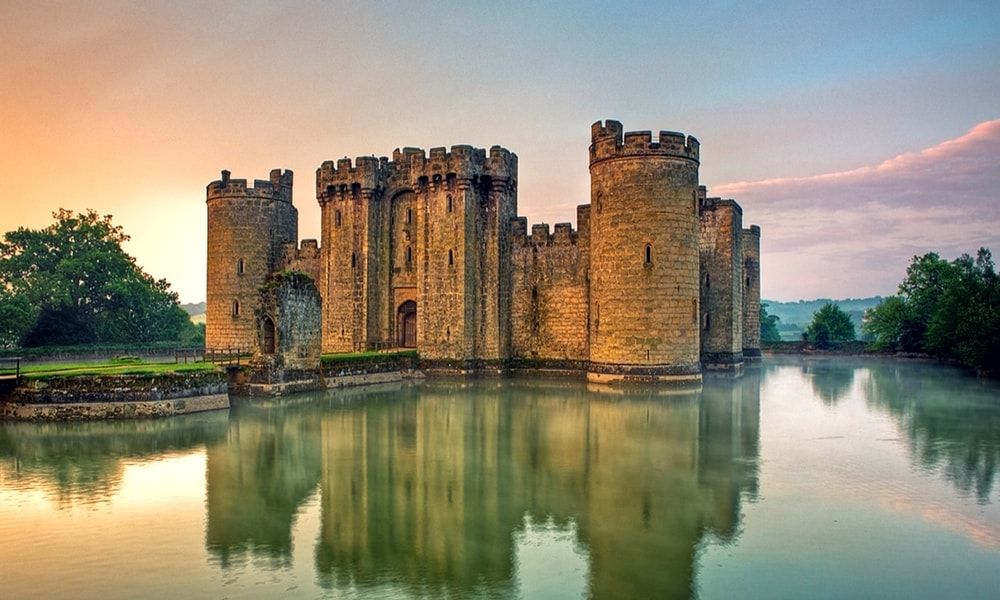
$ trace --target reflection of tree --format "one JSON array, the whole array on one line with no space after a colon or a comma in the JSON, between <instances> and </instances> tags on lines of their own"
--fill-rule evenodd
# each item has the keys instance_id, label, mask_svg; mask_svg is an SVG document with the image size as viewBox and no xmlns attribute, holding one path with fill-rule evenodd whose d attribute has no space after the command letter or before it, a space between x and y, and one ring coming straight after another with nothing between
<instances>
[{"instance_id":1,"label":"reflection of tree","mask_svg":"<svg viewBox=\"0 0 1000 600\"><path fill-rule=\"evenodd\" d=\"M980 502L987 502L995 485L997 464L1000 459L1000 407L998 403L995 383L980 381L959 370L953 370L936 364L913 361L873 361L869 363L870 376L865 389L869 403L887 410L899 423L901 429L905 431L914 457L923 468L937 469L963 493L975 494Z\"/></svg>"},{"instance_id":2,"label":"reflection of tree","mask_svg":"<svg viewBox=\"0 0 1000 600\"><path fill-rule=\"evenodd\" d=\"M828 405L834 405L844 398L850 391L854 382L855 366L841 358L832 358L810 359L802 365L803 373L807 375L817 395Z\"/></svg>"},{"instance_id":3,"label":"reflection of tree","mask_svg":"<svg viewBox=\"0 0 1000 600\"><path fill-rule=\"evenodd\" d=\"M301 405L290 405L277 401L263 401L250 404L234 404L227 437L208 447L206 464L207 508L206 545L224 567L246 558L248 552L268 559L279 565L288 565L291 553L291 528L299 508L315 490L320 474L320 461L318 441L318 423L313 410L303 410Z\"/></svg>"},{"instance_id":4,"label":"reflection of tree","mask_svg":"<svg viewBox=\"0 0 1000 600\"><path fill-rule=\"evenodd\" d=\"M119 490L124 462L199 447L224 435L227 412L216 412L179 416L168 419L129 421L59 423L0 423L0 485L15 488L40 488L63 508L77 503L109 498Z\"/></svg>"}]
</instances>

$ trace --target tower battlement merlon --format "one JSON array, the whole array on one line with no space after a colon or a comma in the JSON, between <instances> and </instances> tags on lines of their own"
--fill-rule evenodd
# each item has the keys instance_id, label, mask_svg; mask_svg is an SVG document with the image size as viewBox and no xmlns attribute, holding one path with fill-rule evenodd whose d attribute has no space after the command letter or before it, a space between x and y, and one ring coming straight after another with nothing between
<instances>
[{"instance_id":1,"label":"tower battlement merlon","mask_svg":"<svg viewBox=\"0 0 1000 600\"><path fill-rule=\"evenodd\" d=\"M497 145L490 147L486 171L495 180L516 183L517 177L517 155L507 149Z\"/></svg>"},{"instance_id":2,"label":"tower battlement merlon","mask_svg":"<svg viewBox=\"0 0 1000 600\"><path fill-rule=\"evenodd\" d=\"M660 131L655 141L651 131L640 131L624 132L620 122L609 120L603 123L599 121L592 125L592 142L590 146L590 163L624 157L669 157L687 159L696 163L700 163L700 142L694 137L671 131Z\"/></svg>"},{"instance_id":3,"label":"tower battlement merlon","mask_svg":"<svg viewBox=\"0 0 1000 600\"><path fill-rule=\"evenodd\" d=\"M334 196L350 194L355 190L374 190L384 188L389 163L387 157L362 156L352 160L346 157L336 161L328 160L323 162L316 172L316 194L318 200L329 199Z\"/></svg>"},{"instance_id":4,"label":"tower battlement merlon","mask_svg":"<svg viewBox=\"0 0 1000 600\"><path fill-rule=\"evenodd\" d=\"M408 155L409 160L410 176L413 181L425 178L432 181L436 178L444 180L450 175L460 180L466 180L471 179L484 171L486 160L486 151L469 145L456 145L451 147L450 151L444 147L435 147L430 149L428 155L413 153Z\"/></svg>"},{"instance_id":5,"label":"tower battlement merlon","mask_svg":"<svg viewBox=\"0 0 1000 600\"><path fill-rule=\"evenodd\" d=\"M255 179L252 186L248 186L247 179L233 179L229 170L222 170L221 179L210 182L207 186L206 196L208 201L219 198L245 197L250 198L270 198L281 201L291 203L292 199L293 174L291 170L273 169L268 180Z\"/></svg>"}]
</instances>

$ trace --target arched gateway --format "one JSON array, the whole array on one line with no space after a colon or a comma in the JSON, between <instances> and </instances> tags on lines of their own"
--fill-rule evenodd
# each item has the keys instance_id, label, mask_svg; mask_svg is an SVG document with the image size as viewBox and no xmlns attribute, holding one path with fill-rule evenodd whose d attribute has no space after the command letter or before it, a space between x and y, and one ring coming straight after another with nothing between
<instances>
[{"instance_id":1,"label":"arched gateway","mask_svg":"<svg viewBox=\"0 0 1000 600\"><path fill-rule=\"evenodd\" d=\"M415 301L409 300L400 305L397 315L397 341L400 346L406 348L416 348L417 332L417 307Z\"/></svg>"}]
</instances>

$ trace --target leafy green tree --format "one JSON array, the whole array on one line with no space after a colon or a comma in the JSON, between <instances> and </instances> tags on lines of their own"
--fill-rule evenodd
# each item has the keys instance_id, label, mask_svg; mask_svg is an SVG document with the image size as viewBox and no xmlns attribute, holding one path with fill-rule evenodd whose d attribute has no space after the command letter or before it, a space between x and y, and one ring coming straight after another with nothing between
<instances>
[{"instance_id":1,"label":"leafy green tree","mask_svg":"<svg viewBox=\"0 0 1000 600\"><path fill-rule=\"evenodd\" d=\"M947 284L936 304L936 309L929 319L923 346L932 354L986 370L1000 372L1000 278L995 271L990 250L981 247L975 259L966 254L953 261Z\"/></svg>"},{"instance_id":2,"label":"leafy green tree","mask_svg":"<svg viewBox=\"0 0 1000 600\"><path fill-rule=\"evenodd\" d=\"M101 216L91 210L79 214L61 208L54 216L55 223L40 230L22 228L5 234L0 242L0 344L25 346L109 343L142 343L176 340L190 324L189 318L179 306L178 299L165 280L155 280L143 271L120 246L129 239L120 226L113 225L111 215Z\"/></svg>"},{"instance_id":3,"label":"leafy green tree","mask_svg":"<svg viewBox=\"0 0 1000 600\"><path fill-rule=\"evenodd\" d=\"M834 302L828 302L815 312L812 321L807 330L809 338L817 347L828 348L837 343L851 341L856 337L853 323L849 314L841 309Z\"/></svg>"},{"instance_id":4,"label":"leafy green tree","mask_svg":"<svg viewBox=\"0 0 1000 600\"><path fill-rule=\"evenodd\" d=\"M766 342L780 341L780 334L777 326L780 319L777 315L769 315L766 309L769 304L763 303L760 306L760 337L761 341Z\"/></svg>"},{"instance_id":5,"label":"leafy green tree","mask_svg":"<svg viewBox=\"0 0 1000 600\"><path fill-rule=\"evenodd\" d=\"M862 324L862 330L866 337L871 337L870 345L872 349L881 351L885 350L896 351L916 348L917 340L910 338L910 333L914 328L909 318L909 309L904 298L897 296L893 296L884 299L876 306L866 311Z\"/></svg>"},{"instance_id":6,"label":"leafy green tree","mask_svg":"<svg viewBox=\"0 0 1000 600\"><path fill-rule=\"evenodd\" d=\"M989 249L981 248L974 259L966 253L950 263L933 253L913 258L899 289L899 296L887 299L866 313L864 328L874 339L872 345L876 348L927 353L938 357L957 361L985 371L1000 372L1000 282Z\"/></svg>"}]
</instances>

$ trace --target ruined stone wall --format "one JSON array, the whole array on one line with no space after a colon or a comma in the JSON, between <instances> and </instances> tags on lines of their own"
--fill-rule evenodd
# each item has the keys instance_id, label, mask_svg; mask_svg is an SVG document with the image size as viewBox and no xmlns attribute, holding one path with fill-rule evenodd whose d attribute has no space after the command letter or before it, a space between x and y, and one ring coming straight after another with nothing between
<instances>
[{"instance_id":1,"label":"ruined stone wall","mask_svg":"<svg viewBox=\"0 0 1000 600\"><path fill-rule=\"evenodd\" d=\"M742 328L743 318L742 209L735 201L716 198L708 198L701 201L699 238L700 242L701 312L701 356L703 365L709 368L734 369L742 364L743 333Z\"/></svg>"},{"instance_id":2,"label":"ruined stone wall","mask_svg":"<svg viewBox=\"0 0 1000 600\"><path fill-rule=\"evenodd\" d=\"M318 241L314 239L303 239L299 248L295 242L286 242L282 247L282 251L277 270L281 271L290 270L300 271L306 273L317 283L320 279L321 254Z\"/></svg>"},{"instance_id":3,"label":"ruined stone wall","mask_svg":"<svg viewBox=\"0 0 1000 600\"><path fill-rule=\"evenodd\" d=\"M761 230L759 226L751 225L749 229L744 229L742 233L743 281L743 354L746 360L759 360L761 355L760 328L760 243Z\"/></svg>"},{"instance_id":4,"label":"ruined stone wall","mask_svg":"<svg viewBox=\"0 0 1000 600\"><path fill-rule=\"evenodd\" d=\"M695 138L661 130L655 143L649 131L624 133L620 122L594 123L590 151L591 193L591 234L590 381L670 379L675 380L700 379L698 209L697 203L699 144Z\"/></svg>"},{"instance_id":5,"label":"ruined stone wall","mask_svg":"<svg viewBox=\"0 0 1000 600\"><path fill-rule=\"evenodd\" d=\"M273 275L265 285L262 294L262 306L257 316L258 348L262 354L273 354L281 357L282 367L287 370L320 370L321 342L321 300L314 282L311 277L304 273L284 272Z\"/></svg>"},{"instance_id":6,"label":"ruined stone wall","mask_svg":"<svg viewBox=\"0 0 1000 600\"><path fill-rule=\"evenodd\" d=\"M514 358L536 360L562 365L584 364L589 358L588 331L590 294L588 276L590 256L587 231L574 232L569 223L556 224L554 234L550 234L547 224L534 224L530 237L525 233L526 221L521 218L514 222L512 262L513 267L513 284L512 329ZM588 225L586 216L577 220L582 228ZM579 214L587 214L589 206L579 208Z\"/></svg>"},{"instance_id":7,"label":"ruined stone wall","mask_svg":"<svg viewBox=\"0 0 1000 600\"><path fill-rule=\"evenodd\" d=\"M249 188L245 179L230 179L228 171L222 171L222 178L207 185L207 230L206 347L251 349L255 342L254 312L259 308L259 290L268 274L279 268L283 244L297 241L297 211L292 203L292 171L271 170L269 181L257 180Z\"/></svg>"}]
</instances>

